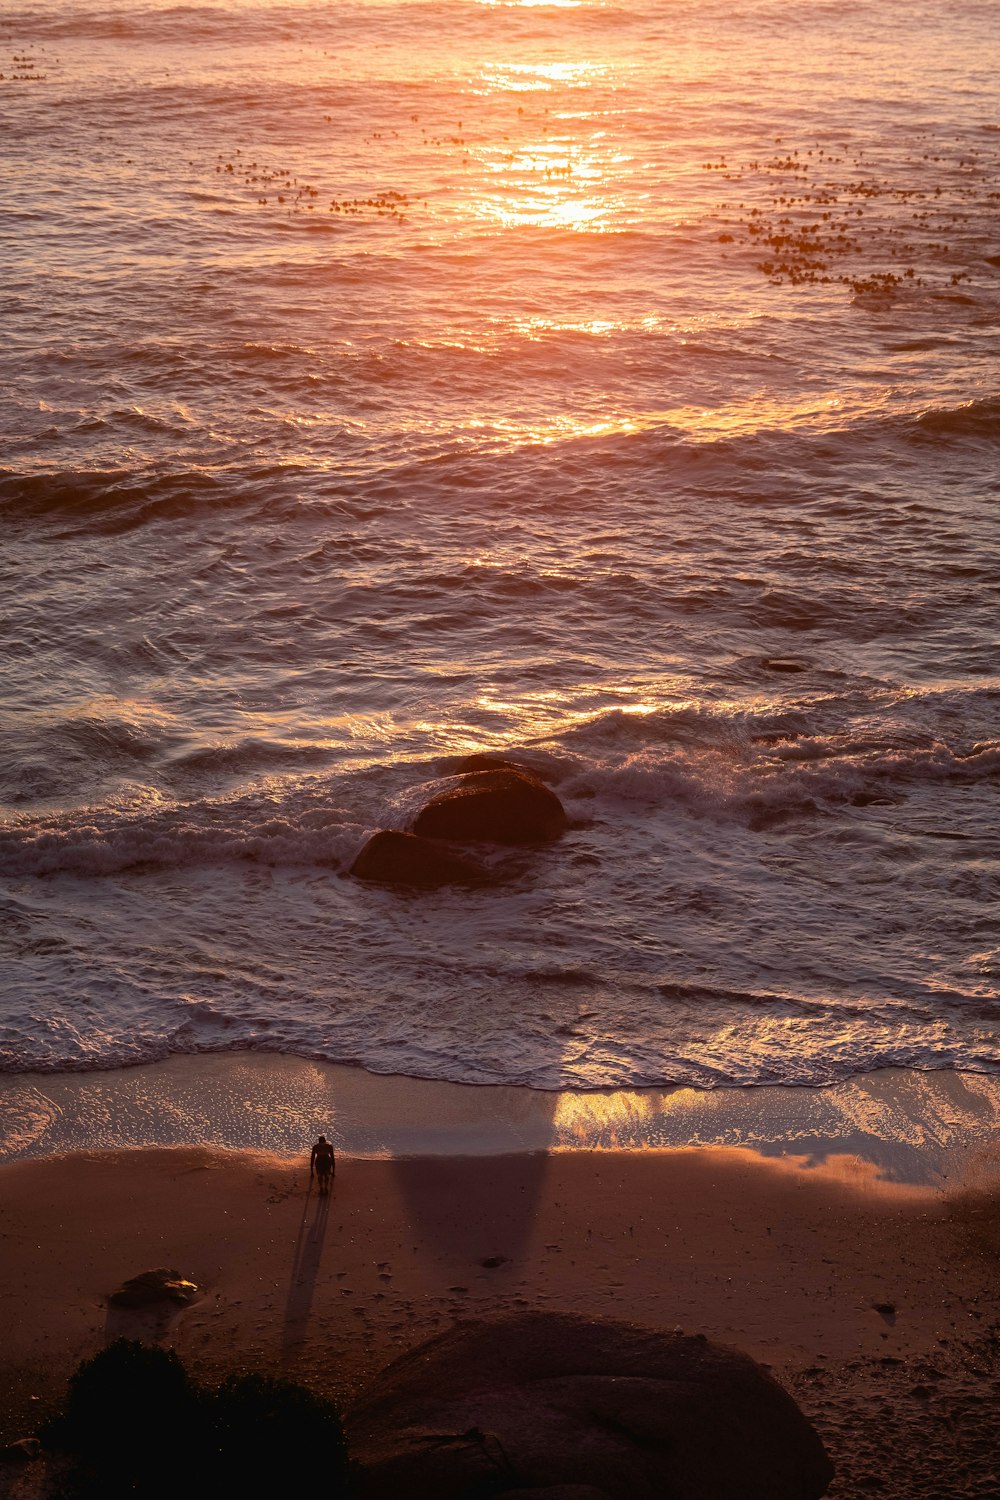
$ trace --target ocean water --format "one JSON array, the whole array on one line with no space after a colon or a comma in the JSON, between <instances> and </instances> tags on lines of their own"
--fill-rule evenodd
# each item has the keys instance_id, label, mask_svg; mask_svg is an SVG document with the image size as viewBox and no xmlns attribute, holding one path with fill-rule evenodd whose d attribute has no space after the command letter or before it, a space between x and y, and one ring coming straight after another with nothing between
<instances>
[{"instance_id":1,"label":"ocean water","mask_svg":"<svg viewBox=\"0 0 1000 1500\"><path fill-rule=\"evenodd\" d=\"M1000 470L1000 38L993 3L866 0L483 3L479 0L208 1L38 0L0 10L0 482L3 648L0 760L0 1065L5 1071L94 1069L200 1051L268 1050L423 1077L559 1088L820 1084L893 1065L1000 1072L998 485ZM371 829L405 826L425 788L478 750L501 751L554 785L574 823L558 844L500 858L503 882L490 890L401 893L352 880L347 867Z\"/></svg>"}]
</instances>

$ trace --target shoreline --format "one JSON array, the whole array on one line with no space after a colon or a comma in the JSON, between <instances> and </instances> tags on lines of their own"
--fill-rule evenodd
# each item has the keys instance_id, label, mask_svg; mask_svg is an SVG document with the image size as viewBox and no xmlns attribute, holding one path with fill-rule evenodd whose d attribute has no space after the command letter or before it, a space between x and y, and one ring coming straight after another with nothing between
<instances>
[{"instance_id":1,"label":"shoreline","mask_svg":"<svg viewBox=\"0 0 1000 1500\"><path fill-rule=\"evenodd\" d=\"M779 1158L795 1157L814 1166L844 1156L874 1167L886 1181L939 1186L1000 1175L1000 1075L885 1069L822 1087L778 1085L700 1090L685 1088L549 1093L516 1086L462 1084L388 1075L280 1054L228 1052L174 1056L166 1061L107 1071L0 1075L0 1163L66 1153L186 1146L262 1152L277 1158L297 1159L321 1130L333 1140L340 1154L358 1159L500 1155L566 1151L633 1152L654 1149L736 1147Z\"/></svg>"}]
</instances>

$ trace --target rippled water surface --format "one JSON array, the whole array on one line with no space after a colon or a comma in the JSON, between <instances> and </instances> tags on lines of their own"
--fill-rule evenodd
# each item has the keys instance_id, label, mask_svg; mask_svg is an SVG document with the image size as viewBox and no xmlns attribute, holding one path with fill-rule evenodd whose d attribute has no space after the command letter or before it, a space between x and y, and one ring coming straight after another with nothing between
<instances>
[{"instance_id":1,"label":"rippled water surface","mask_svg":"<svg viewBox=\"0 0 1000 1500\"><path fill-rule=\"evenodd\" d=\"M993 5L749 0L748 4L480 3L476 0L166 4L42 2L0 11L0 492L4 653L0 755L0 1065L8 1070L100 1067L175 1054L252 1046L421 1076L559 1087L827 1081L893 1064L1000 1071L997 786L1000 409L1000 44ZM551 782L574 823L560 843L504 860L498 888L412 895L359 883L346 870L371 829L406 825L424 783L449 775L467 752L498 749Z\"/></svg>"}]
</instances>

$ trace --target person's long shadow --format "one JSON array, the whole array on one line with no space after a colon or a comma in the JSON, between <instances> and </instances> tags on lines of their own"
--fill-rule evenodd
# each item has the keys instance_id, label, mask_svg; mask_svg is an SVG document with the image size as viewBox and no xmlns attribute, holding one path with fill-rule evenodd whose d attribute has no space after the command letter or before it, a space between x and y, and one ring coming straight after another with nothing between
<instances>
[{"instance_id":1,"label":"person's long shadow","mask_svg":"<svg viewBox=\"0 0 1000 1500\"><path fill-rule=\"evenodd\" d=\"M314 1194L311 1183L306 1196L295 1246L285 1313L282 1341L282 1358L286 1362L294 1358L304 1344L328 1221L332 1192Z\"/></svg>"}]
</instances>

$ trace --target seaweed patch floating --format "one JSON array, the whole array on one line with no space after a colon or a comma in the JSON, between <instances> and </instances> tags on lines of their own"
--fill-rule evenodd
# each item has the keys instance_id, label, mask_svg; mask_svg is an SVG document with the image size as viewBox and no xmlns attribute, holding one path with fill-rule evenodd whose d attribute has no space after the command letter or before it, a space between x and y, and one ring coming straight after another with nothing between
<instances>
[{"instance_id":1,"label":"seaweed patch floating","mask_svg":"<svg viewBox=\"0 0 1000 1500\"><path fill-rule=\"evenodd\" d=\"M852 145L813 145L806 149L787 149L779 136L772 144L779 150L740 162L723 159L702 162L702 171L716 173L746 194L742 200L720 204L717 242L750 248L756 254L755 267L774 285L843 284L859 295L893 296L906 286L925 287L954 296L979 273L996 267L1000 192L996 191L998 151L951 141L944 146L928 136L916 138L911 152L879 159Z\"/></svg>"},{"instance_id":2,"label":"seaweed patch floating","mask_svg":"<svg viewBox=\"0 0 1000 1500\"><path fill-rule=\"evenodd\" d=\"M298 176L289 169L248 158L241 148L229 155L218 153L215 174L249 191L258 207L266 207L283 211L289 216L318 210L347 217L381 217L403 222L410 201L405 193L385 189L362 196L346 197L326 196L316 184Z\"/></svg>"},{"instance_id":3,"label":"seaweed patch floating","mask_svg":"<svg viewBox=\"0 0 1000 1500\"><path fill-rule=\"evenodd\" d=\"M13 70L9 73L0 71L0 83L23 82L44 82L48 75L40 71L41 65L37 56L32 53L22 51L12 54L10 66Z\"/></svg>"}]
</instances>

